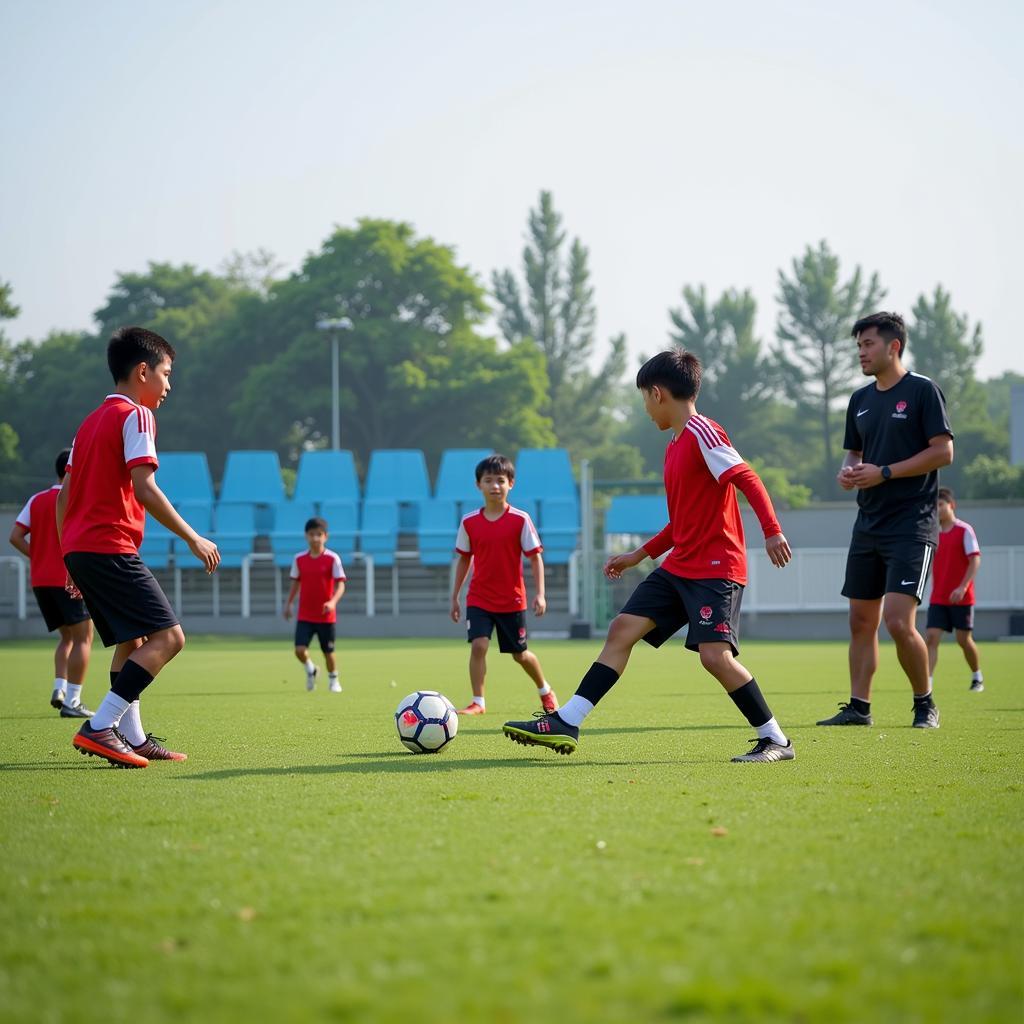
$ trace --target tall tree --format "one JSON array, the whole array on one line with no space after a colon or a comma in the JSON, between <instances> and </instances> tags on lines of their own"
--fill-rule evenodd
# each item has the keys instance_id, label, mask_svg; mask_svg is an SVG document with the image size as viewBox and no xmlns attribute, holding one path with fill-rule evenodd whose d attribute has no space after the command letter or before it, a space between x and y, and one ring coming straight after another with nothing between
<instances>
[{"instance_id":1,"label":"tall tree","mask_svg":"<svg viewBox=\"0 0 1024 1024\"><path fill-rule=\"evenodd\" d=\"M866 281L859 265L845 282L840 281L840 261L823 239L816 247L808 246L801 258L793 260L791 278L780 269L778 301L780 306L776 329L777 345L773 358L789 396L799 409L817 420L821 450L821 467L817 492L822 497L836 493L836 435L841 428L838 413L841 401L850 394L858 378L856 348L849 336L852 325L857 318L874 309L885 295L876 272Z\"/></svg>"},{"instance_id":2,"label":"tall tree","mask_svg":"<svg viewBox=\"0 0 1024 1024\"><path fill-rule=\"evenodd\" d=\"M596 311L588 264L588 251L576 237L566 249L567 236L549 191L541 191L537 208L529 212L527 241L522 254L525 294L512 270L494 272L492 279L493 293L500 307L497 323L508 343L531 342L545 354L547 377L547 402L543 410L550 418L559 443L571 449L575 455L593 455L610 443L615 431L614 412L619 400L618 386L626 366L625 335L612 337L609 354L596 375L588 366L594 351Z\"/></svg>"}]
</instances>

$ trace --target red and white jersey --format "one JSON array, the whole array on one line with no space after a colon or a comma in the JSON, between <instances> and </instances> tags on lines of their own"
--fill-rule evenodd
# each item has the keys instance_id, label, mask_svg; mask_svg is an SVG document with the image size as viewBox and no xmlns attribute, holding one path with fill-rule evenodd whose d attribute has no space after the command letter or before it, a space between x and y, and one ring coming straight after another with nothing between
<instances>
[{"instance_id":1,"label":"red and white jersey","mask_svg":"<svg viewBox=\"0 0 1024 1024\"><path fill-rule=\"evenodd\" d=\"M112 394L83 421L75 437L67 468L68 497L61 538L63 552L88 552L114 554L136 554L143 538L145 511L135 495L130 470L142 464L158 465L155 443L156 425L152 411L119 394Z\"/></svg>"},{"instance_id":2,"label":"red and white jersey","mask_svg":"<svg viewBox=\"0 0 1024 1024\"><path fill-rule=\"evenodd\" d=\"M57 484L35 494L28 500L15 520L29 536L31 587L63 587L66 581L66 569L63 562L61 547L57 532L55 508L61 485Z\"/></svg>"},{"instance_id":3,"label":"red and white jersey","mask_svg":"<svg viewBox=\"0 0 1024 1024\"><path fill-rule=\"evenodd\" d=\"M536 528L527 512L507 505L504 513L496 520L489 520L480 508L462 517L456 541L456 552L473 557L473 571L467 596L467 605L498 613L524 611L527 604L521 557L540 553L543 549Z\"/></svg>"},{"instance_id":4,"label":"red and white jersey","mask_svg":"<svg viewBox=\"0 0 1024 1024\"><path fill-rule=\"evenodd\" d=\"M766 538L782 532L767 494L756 473L748 467L718 424L704 416L694 414L680 433L670 441L666 449L664 464L664 481L669 512L669 524L643 547L653 559L672 549L661 567L677 576L692 579L726 579L745 585L747 581L747 565L743 525L733 483L741 488L758 517Z\"/></svg>"},{"instance_id":5,"label":"red and white jersey","mask_svg":"<svg viewBox=\"0 0 1024 1024\"><path fill-rule=\"evenodd\" d=\"M332 597L338 580L346 579L340 556L326 547L320 556L313 557L308 551L295 555L290 572L290 578L300 582L298 620L317 623L332 623L336 621L336 610L324 614L323 607Z\"/></svg>"},{"instance_id":6,"label":"red and white jersey","mask_svg":"<svg viewBox=\"0 0 1024 1024\"><path fill-rule=\"evenodd\" d=\"M934 560L932 593L930 600L933 605L973 605L975 601L974 584L973 579L968 585L962 601L954 602L950 599L951 592L960 584L967 570L970 558L980 556L980 548L974 529L965 521L955 519L953 525L947 530L940 529L938 546Z\"/></svg>"}]
</instances>

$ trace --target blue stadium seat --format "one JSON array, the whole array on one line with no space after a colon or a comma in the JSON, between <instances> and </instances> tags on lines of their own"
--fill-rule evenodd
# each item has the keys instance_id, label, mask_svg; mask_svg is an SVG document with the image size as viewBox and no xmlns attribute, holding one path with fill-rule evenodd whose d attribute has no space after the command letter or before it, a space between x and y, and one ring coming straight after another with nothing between
<instances>
[{"instance_id":1,"label":"blue stadium seat","mask_svg":"<svg viewBox=\"0 0 1024 1024\"><path fill-rule=\"evenodd\" d=\"M542 502L543 527L541 531L541 537L544 547L544 561L551 564L567 564L578 543L580 527L578 502L573 498L549 498Z\"/></svg>"},{"instance_id":2,"label":"blue stadium seat","mask_svg":"<svg viewBox=\"0 0 1024 1024\"><path fill-rule=\"evenodd\" d=\"M425 565L448 565L453 561L458 522L456 502L452 500L434 499L423 503L420 507L420 520L418 533L420 562Z\"/></svg>"},{"instance_id":3,"label":"blue stadium seat","mask_svg":"<svg viewBox=\"0 0 1024 1024\"><path fill-rule=\"evenodd\" d=\"M222 502L216 508L214 521L215 527L212 538L217 544L221 554L221 565L225 568L232 568L241 566L244 556L252 552L256 535L256 509L252 503Z\"/></svg>"},{"instance_id":4,"label":"blue stadium seat","mask_svg":"<svg viewBox=\"0 0 1024 1024\"><path fill-rule=\"evenodd\" d=\"M148 513L145 520L143 540L139 550L139 554L145 564L151 569L165 569L169 566L171 551L171 542L174 535Z\"/></svg>"},{"instance_id":5,"label":"blue stadium seat","mask_svg":"<svg viewBox=\"0 0 1024 1024\"><path fill-rule=\"evenodd\" d=\"M158 452L159 466L156 476L157 483L173 504L178 505L183 502L201 501L211 505L214 499L213 485L206 454L202 452Z\"/></svg>"},{"instance_id":6,"label":"blue stadium seat","mask_svg":"<svg viewBox=\"0 0 1024 1024\"><path fill-rule=\"evenodd\" d=\"M285 496L278 455L273 451L230 451L227 456L219 497L220 504L231 503L251 503L259 506L255 525L260 532L269 532L272 526L272 515L270 508L284 502Z\"/></svg>"},{"instance_id":7,"label":"blue stadium seat","mask_svg":"<svg viewBox=\"0 0 1024 1024\"><path fill-rule=\"evenodd\" d=\"M358 504L354 501L338 501L322 502L321 514L328 524L328 546L339 555L346 566L351 561L356 550L356 542L358 530Z\"/></svg>"},{"instance_id":8,"label":"blue stadium seat","mask_svg":"<svg viewBox=\"0 0 1024 1024\"><path fill-rule=\"evenodd\" d=\"M513 503L527 499L542 500L554 498L561 499L577 499L577 490L568 453L564 448L545 449L521 449L516 460L516 480L512 499Z\"/></svg>"},{"instance_id":9,"label":"blue stadium seat","mask_svg":"<svg viewBox=\"0 0 1024 1024\"><path fill-rule=\"evenodd\" d=\"M493 452L488 449L447 449L442 454L435 489L435 498L459 502L459 512L463 514L482 504L481 493L476 486L475 467L483 459Z\"/></svg>"},{"instance_id":10,"label":"blue stadium seat","mask_svg":"<svg viewBox=\"0 0 1024 1024\"><path fill-rule=\"evenodd\" d=\"M200 536L211 537L212 531L212 505L205 501L181 502L176 506L179 514ZM172 551L174 555L176 567L183 568L198 568L199 564L190 551L186 542L176 536L172 536Z\"/></svg>"},{"instance_id":11,"label":"blue stadium seat","mask_svg":"<svg viewBox=\"0 0 1024 1024\"><path fill-rule=\"evenodd\" d=\"M430 488L425 458L421 450L393 449L389 450L375 450L371 453L366 482L365 496L367 501L388 500L398 502L400 507L400 530L413 531L417 528L420 504L430 498Z\"/></svg>"},{"instance_id":12,"label":"blue stadium seat","mask_svg":"<svg viewBox=\"0 0 1024 1024\"><path fill-rule=\"evenodd\" d=\"M661 493L653 495L621 495L613 497L605 518L604 533L609 534L637 534L652 536L664 528L669 520L665 495Z\"/></svg>"},{"instance_id":13,"label":"blue stadium seat","mask_svg":"<svg viewBox=\"0 0 1024 1024\"><path fill-rule=\"evenodd\" d=\"M274 526L269 536L271 551L274 557L274 565L278 567L290 567L294 556L308 549L304 529L305 523L316 514L312 502L295 500L277 505L274 510Z\"/></svg>"},{"instance_id":14,"label":"blue stadium seat","mask_svg":"<svg viewBox=\"0 0 1024 1024\"><path fill-rule=\"evenodd\" d=\"M302 452L299 463L293 500L320 505L325 502L342 500L356 502L360 500L360 489L352 451L317 450Z\"/></svg>"},{"instance_id":15,"label":"blue stadium seat","mask_svg":"<svg viewBox=\"0 0 1024 1024\"><path fill-rule=\"evenodd\" d=\"M368 499L363 503L362 524L360 532L360 548L366 554L372 556L376 565L389 566L394 564L399 532L399 506L396 500L380 499Z\"/></svg>"}]
</instances>

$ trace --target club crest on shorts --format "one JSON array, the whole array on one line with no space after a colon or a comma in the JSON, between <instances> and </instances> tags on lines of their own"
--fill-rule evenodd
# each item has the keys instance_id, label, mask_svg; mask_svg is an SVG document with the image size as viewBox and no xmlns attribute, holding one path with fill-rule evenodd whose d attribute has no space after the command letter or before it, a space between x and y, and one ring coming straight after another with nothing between
<instances>
[{"instance_id":1,"label":"club crest on shorts","mask_svg":"<svg viewBox=\"0 0 1024 1024\"><path fill-rule=\"evenodd\" d=\"M713 610L710 606L705 605L700 608L699 612L702 626L710 624L710 620Z\"/></svg>"}]
</instances>

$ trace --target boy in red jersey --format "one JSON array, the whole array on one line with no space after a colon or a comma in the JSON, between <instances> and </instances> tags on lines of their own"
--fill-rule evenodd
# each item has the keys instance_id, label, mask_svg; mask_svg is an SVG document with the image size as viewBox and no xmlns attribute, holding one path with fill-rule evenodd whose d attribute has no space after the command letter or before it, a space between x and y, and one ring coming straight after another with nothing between
<instances>
[{"instance_id":1,"label":"boy in red jersey","mask_svg":"<svg viewBox=\"0 0 1024 1024\"><path fill-rule=\"evenodd\" d=\"M345 592L346 578L339 554L326 547L328 529L326 521L319 517L313 517L306 522L304 530L309 550L295 555L290 572L292 582L284 608L284 619L289 620L295 596L299 596L299 607L294 640L296 657L305 667L307 691L313 691L318 671L308 654L308 646L314 634L318 637L328 671L330 692L341 693L342 689L336 669L335 650L336 605Z\"/></svg>"},{"instance_id":2,"label":"boy in red jersey","mask_svg":"<svg viewBox=\"0 0 1024 1024\"><path fill-rule=\"evenodd\" d=\"M471 645L470 676L473 700L459 715L480 715L485 713L486 656L493 630L497 630L500 653L510 654L534 682L544 710L551 713L558 708L557 698L545 678L538 658L527 649L526 607L527 599L522 568L522 557L529 559L535 583L534 613L542 617L546 610L545 587L542 546L534 524L527 513L508 505L508 495L514 485L515 471L513 463L503 455L491 455L480 462L475 469L476 482L485 499L485 506L462 517L456 542L457 560L450 612L453 623L460 620L459 594L472 562L473 570L466 606L467 639Z\"/></svg>"},{"instance_id":3,"label":"boy in red jersey","mask_svg":"<svg viewBox=\"0 0 1024 1024\"><path fill-rule=\"evenodd\" d=\"M735 762L772 762L794 759L794 748L775 720L752 674L737 660L740 605L747 578L745 542L735 488L742 490L760 521L770 562L781 568L791 560L791 550L776 519L770 499L756 473L745 464L718 424L698 414L695 405L701 379L701 364L694 354L677 349L656 355L642 366L636 378L648 414L658 428L674 432L665 453L664 479L669 509L669 525L637 550L608 558L604 575L613 580L644 559L670 552L664 563L640 583L609 628L606 644L568 703L556 713L527 722L507 722L502 731L517 743L546 746L566 755L577 748L579 726L625 670L632 649L641 639L657 648L687 624L686 647L699 653L702 666L719 682L757 734L750 751L731 759Z\"/></svg>"},{"instance_id":4,"label":"boy in red jersey","mask_svg":"<svg viewBox=\"0 0 1024 1024\"><path fill-rule=\"evenodd\" d=\"M116 645L110 669L111 688L90 721L83 724L72 744L83 753L100 756L118 767L146 767L150 760L185 760L186 755L167 750L142 728L139 703L141 693L165 665L184 647L184 634L160 586L138 555L147 512L184 541L210 574L221 560L215 543L199 536L179 515L156 484L155 418L152 413L168 395L174 350L161 336L139 327L123 327L112 335L106 356L117 390L84 420L75 436L64 482L57 500L56 519L69 580L80 591L105 646Z\"/></svg>"},{"instance_id":5,"label":"boy in red jersey","mask_svg":"<svg viewBox=\"0 0 1024 1024\"><path fill-rule=\"evenodd\" d=\"M972 672L970 690L976 692L984 691L978 651L973 639L974 583L981 561L980 547L971 524L957 518L954 494L949 488L938 488L938 503L939 541L934 561L932 590L926 625L926 639L929 657L929 685L933 679L943 632L955 631L956 639Z\"/></svg>"},{"instance_id":6,"label":"boy in red jersey","mask_svg":"<svg viewBox=\"0 0 1024 1024\"><path fill-rule=\"evenodd\" d=\"M56 526L55 504L65 475L70 449L65 449L57 456L55 467L58 483L30 497L18 516L9 538L11 544L30 560L31 585L48 630L60 632L54 655L55 677L50 703L65 718L90 718L94 713L81 704L80 696L88 665L93 635L92 623L83 599L70 596L65 589L66 573Z\"/></svg>"}]
</instances>

